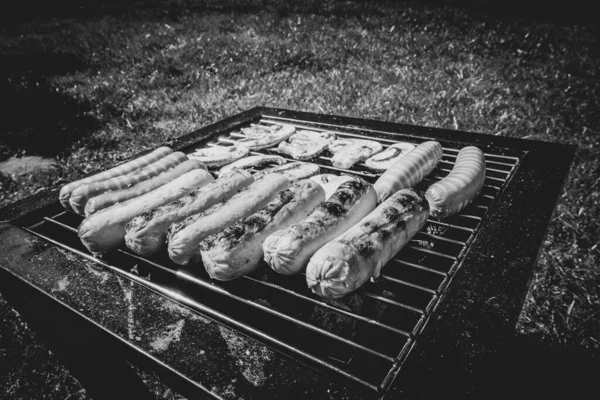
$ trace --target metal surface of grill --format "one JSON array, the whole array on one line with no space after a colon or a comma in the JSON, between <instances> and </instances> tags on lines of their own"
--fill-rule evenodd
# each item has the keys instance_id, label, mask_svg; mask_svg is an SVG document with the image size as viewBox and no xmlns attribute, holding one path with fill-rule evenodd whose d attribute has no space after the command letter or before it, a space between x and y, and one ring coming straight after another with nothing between
<instances>
[{"instance_id":1,"label":"metal surface of grill","mask_svg":"<svg viewBox=\"0 0 600 400\"><path fill-rule=\"evenodd\" d=\"M29 221L21 226L31 232L61 247L126 276L222 322L330 375L343 378L372 393L381 393L386 391L417 341L424 325L444 295L472 242L485 222L487 215L519 166L525 151L493 146L480 146L485 152L487 167L484 187L473 203L460 214L442 221L430 218L421 230L382 271L382 276L375 282L368 283L354 294L337 301L326 301L312 294L306 286L304 275L282 276L276 274L265 265L253 273L232 282L217 282L210 279L201 265L193 269L179 267L165 256L148 259L138 256L123 248L97 258L87 252L77 237L77 227L83 218L73 213L62 211L58 205L34 222ZM343 125L319 123L294 119L262 116L259 120L247 121L243 125L214 134L202 143L187 145L179 150L189 153L200 146L230 145L237 140L239 129L252 123L267 125L278 123L292 124L298 129L334 131L340 138L361 138L377 140L385 146L398 141L421 142L429 138L404 132L387 132ZM421 191L450 172L459 150L468 143L439 140L443 147L443 158L439 165L416 189ZM333 167L330 161L331 154L326 152L312 162L321 165L321 173L352 174L374 182L379 175L370 171L361 163L346 171ZM265 149L254 154L277 154L295 161L273 149Z\"/></svg>"}]
</instances>

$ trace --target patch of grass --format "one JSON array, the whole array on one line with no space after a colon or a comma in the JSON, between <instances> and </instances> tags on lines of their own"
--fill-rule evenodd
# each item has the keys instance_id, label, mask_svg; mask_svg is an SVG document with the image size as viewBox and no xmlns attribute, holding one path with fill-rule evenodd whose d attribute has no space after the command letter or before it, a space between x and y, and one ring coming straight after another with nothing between
<instances>
[{"instance_id":1,"label":"patch of grass","mask_svg":"<svg viewBox=\"0 0 600 400\"><path fill-rule=\"evenodd\" d=\"M0 158L21 154L38 154L43 150L33 142L56 137L62 138L51 150L61 168L43 175L1 178L0 206L122 160L139 151L257 105L261 105L574 144L578 146L576 159L553 219L518 326L518 331L558 342L600 349L600 272L599 265L600 127L600 57L597 24L571 22L551 23L544 19L498 18L474 8L461 7L466 2L448 6L408 2L296 1L208 1L169 0L105 5L53 18L40 16L20 25L14 24L0 29L0 83L6 100L14 99L8 124L1 125ZM0 334L5 338L15 321L3 317ZM15 395L13 384L0 382L3 394ZM26 349L36 344L28 340L21 343ZM159 397L166 398L163 389L155 389ZM52 360L45 370L56 371Z\"/></svg>"}]
</instances>

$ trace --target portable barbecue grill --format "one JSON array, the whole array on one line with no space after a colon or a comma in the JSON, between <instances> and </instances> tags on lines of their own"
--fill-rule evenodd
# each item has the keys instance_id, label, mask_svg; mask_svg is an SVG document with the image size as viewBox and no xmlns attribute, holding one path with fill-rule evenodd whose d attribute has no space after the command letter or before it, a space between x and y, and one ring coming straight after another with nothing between
<instances>
[{"instance_id":1,"label":"portable barbecue grill","mask_svg":"<svg viewBox=\"0 0 600 400\"><path fill-rule=\"evenodd\" d=\"M231 398L244 397L343 398L428 397L435 393L472 395L480 392L490 360L513 332L546 229L574 154L574 146L268 108L256 108L165 143L175 149L189 153L198 147L233 144L240 129L251 124L289 123L300 129L333 131L341 138L369 138L387 145L397 141L420 142L437 139L443 146L443 161L417 188L422 191L449 172L461 147L474 144L485 152L487 167L484 188L471 205L460 214L444 220L431 219L382 271L382 276L341 301L330 302L311 294L303 276L279 276L267 267L232 282L213 282L202 268L180 268L165 257L142 258L123 248L98 258L87 252L77 237L77 227L83 218L60 207L56 190L36 195L0 210L0 268L2 293L42 331L54 331L57 343L66 333L57 326L67 321L70 338L81 335L78 351L94 346L105 349L111 363L126 360L154 372L183 395ZM347 171L332 167L327 153L312 161L320 165L322 173L353 174L374 182L379 176L360 164ZM74 360L72 371L94 386L90 375L111 376L111 369L79 371L95 367ZM259 150L262 154L278 154L274 149Z\"/></svg>"}]
</instances>

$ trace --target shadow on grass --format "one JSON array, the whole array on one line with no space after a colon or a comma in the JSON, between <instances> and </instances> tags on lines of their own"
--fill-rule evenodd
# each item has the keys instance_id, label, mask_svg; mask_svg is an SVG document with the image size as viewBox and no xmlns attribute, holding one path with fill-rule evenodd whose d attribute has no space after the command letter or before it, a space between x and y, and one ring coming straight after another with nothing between
<instances>
[{"instance_id":1,"label":"shadow on grass","mask_svg":"<svg viewBox=\"0 0 600 400\"><path fill-rule=\"evenodd\" d=\"M99 121L87 114L92 108L90 104L75 99L68 95L60 93L48 82L48 78L55 75L67 74L86 68L85 63L75 56L70 54L40 53L7 55L0 56L0 102L3 106L3 118L0 127L0 159L4 159L16 153L52 157L63 152L74 141L79 139L98 127Z\"/></svg>"}]
</instances>

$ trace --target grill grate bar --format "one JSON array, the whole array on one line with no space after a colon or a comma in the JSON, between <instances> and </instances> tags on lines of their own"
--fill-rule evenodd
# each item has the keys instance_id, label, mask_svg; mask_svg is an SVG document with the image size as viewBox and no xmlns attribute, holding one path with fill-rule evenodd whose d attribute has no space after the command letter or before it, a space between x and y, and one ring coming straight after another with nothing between
<instances>
[{"instance_id":1,"label":"grill grate bar","mask_svg":"<svg viewBox=\"0 0 600 400\"><path fill-rule=\"evenodd\" d=\"M459 225L449 223L431 219L427 219L428 223L432 223L441 226L449 228L453 228L462 230L470 232L474 232L474 229L466 227Z\"/></svg>"},{"instance_id":2,"label":"grill grate bar","mask_svg":"<svg viewBox=\"0 0 600 400\"><path fill-rule=\"evenodd\" d=\"M518 157L505 155L496 153L492 153L484 152L485 157L493 157L505 159L509 160L513 160L513 163L507 165L514 165L518 163L519 159ZM445 147L444 146L444 150L446 150L458 153L461 150L457 148ZM451 157L456 157L457 155L452 154Z\"/></svg>"},{"instance_id":3,"label":"grill grate bar","mask_svg":"<svg viewBox=\"0 0 600 400\"><path fill-rule=\"evenodd\" d=\"M402 264L419 269L436 274L442 276L447 276L447 274L441 271L436 270L419 264L403 260L398 258L394 258L393 261Z\"/></svg>"},{"instance_id":4,"label":"grill grate bar","mask_svg":"<svg viewBox=\"0 0 600 400\"><path fill-rule=\"evenodd\" d=\"M247 279L257 284L265 285L284 292L293 296L312 303L316 305L321 306L344 315L382 328L407 337L410 337L410 333L407 332L382 323L376 320L365 317L340 308L335 307L329 304L293 291L282 287L278 285L245 275L243 278Z\"/></svg>"},{"instance_id":5,"label":"grill grate bar","mask_svg":"<svg viewBox=\"0 0 600 400\"><path fill-rule=\"evenodd\" d=\"M433 239L440 240L446 242L455 244L462 245L464 246L466 243L462 241L452 239L441 236L436 235L421 231L416 234L420 236L425 236Z\"/></svg>"},{"instance_id":6,"label":"grill grate bar","mask_svg":"<svg viewBox=\"0 0 600 400\"><path fill-rule=\"evenodd\" d=\"M482 218L478 216L474 215L466 214L458 214L462 217L473 219L480 221L482 220Z\"/></svg>"},{"instance_id":7,"label":"grill grate bar","mask_svg":"<svg viewBox=\"0 0 600 400\"><path fill-rule=\"evenodd\" d=\"M382 274L380 277L385 280L399 284L412 287L413 288L427 292L431 294L436 294L436 291L432 289L421 286L413 283L407 282L403 280Z\"/></svg>"},{"instance_id":8,"label":"grill grate bar","mask_svg":"<svg viewBox=\"0 0 600 400\"><path fill-rule=\"evenodd\" d=\"M422 315L426 312L424 310L401 303L383 296L378 295L370 292L364 292L365 296L369 297L376 300L387 303L394 306L410 310L421 315Z\"/></svg>"},{"instance_id":9,"label":"grill grate bar","mask_svg":"<svg viewBox=\"0 0 600 400\"><path fill-rule=\"evenodd\" d=\"M58 221L52 218L48 217L44 217L44 221L55 224L65 229L75 233L78 233L78 230L75 228Z\"/></svg>"},{"instance_id":10,"label":"grill grate bar","mask_svg":"<svg viewBox=\"0 0 600 400\"><path fill-rule=\"evenodd\" d=\"M438 256L449 259L455 261L457 260L457 257L443 253L428 249L412 244L408 243L405 247L405 248L409 248L414 250L419 251Z\"/></svg>"}]
</instances>

